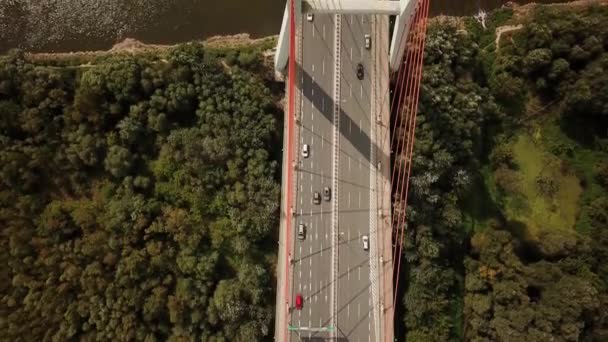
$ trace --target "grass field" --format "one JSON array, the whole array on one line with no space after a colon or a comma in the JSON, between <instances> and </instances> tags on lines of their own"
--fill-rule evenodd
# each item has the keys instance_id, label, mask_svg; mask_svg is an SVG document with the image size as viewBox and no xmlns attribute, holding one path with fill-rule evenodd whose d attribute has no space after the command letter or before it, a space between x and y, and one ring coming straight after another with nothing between
<instances>
[{"instance_id":1,"label":"grass field","mask_svg":"<svg viewBox=\"0 0 608 342\"><path fill-rule=\"evenodd\" d=\"M579 199L582 192L580 181L573 170L569 168L562 160L545 150L540 138L539 140L537 132L534 137L522 132L514 141L512 146L521 181L520 194L508 194L504 200L505 205L504 212L508 221L515 221L525 224L531 237L536 237L541 229L573 229L576 221ZM552 184L553 190L549 193L542 191L539 185L539 179L543 179Z\"/></svg>"}]
</instances>

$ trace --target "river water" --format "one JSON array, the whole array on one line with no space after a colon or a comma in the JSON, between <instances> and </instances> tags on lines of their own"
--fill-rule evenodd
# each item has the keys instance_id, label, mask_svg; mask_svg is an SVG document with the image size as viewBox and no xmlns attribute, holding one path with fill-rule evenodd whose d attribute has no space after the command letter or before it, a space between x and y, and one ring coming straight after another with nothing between
<instances>
[{"instance_id":1,"label":"river water","mask_svg":"<svg viewBox=\"0 0 608 342\"><path fill-rule=\"evenodd\" d=\"M256 37L278 34L285 4L285 0L143 0L0 0L0 53L16 47L31 51L59 52L68 51L106 49L126 37L132 37L148 43L169 44L205 38L215 35L226 35L246 32ZM431 15L472 15L480 9L490 10L501 6L506 1L500 0L431 0ZM540 0L535 2L561 2ZM518 1L522 3L531 1Z\"/></svg>"}]
</instances>

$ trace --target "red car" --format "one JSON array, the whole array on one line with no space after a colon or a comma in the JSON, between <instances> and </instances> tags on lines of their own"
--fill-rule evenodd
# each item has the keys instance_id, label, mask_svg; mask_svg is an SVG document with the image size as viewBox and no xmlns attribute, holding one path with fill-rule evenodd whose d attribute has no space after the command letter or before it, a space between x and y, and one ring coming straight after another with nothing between
<instances>
[{"instance_id":1,"label":"red car","mask_svg":"<svg viewBox=\"0 0 608 342\"><path fill-rule=\"evenodd\" d=\"M297 294L296 297L295 306L297 310L301 310L303 306L303 298L301 294Z\"/></svg>"}]
</instances>

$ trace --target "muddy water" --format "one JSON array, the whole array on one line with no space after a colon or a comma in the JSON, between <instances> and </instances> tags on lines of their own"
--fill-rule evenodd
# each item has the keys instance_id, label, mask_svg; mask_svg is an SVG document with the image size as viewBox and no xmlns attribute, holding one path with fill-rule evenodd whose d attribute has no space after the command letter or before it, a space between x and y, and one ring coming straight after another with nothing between
<instances>
[{"instance_id":1,"label":"muddy water","mask_svg":"<svg viewBox=\"0 0 608 342\"><path fill-rule=\"evenodd\" d=\"M0 0L0 52L16 47L32 51L46 51L51 52L105 49L126 37L133 37L148 43L169 44L204 38L215 35L222 35L246 32L255 37L278 34L286 0L257 0L253 1L235 0L54 0ZM500 0L431 0L431 15L468 15L476 13L480 8L488 10L499 7L506 1Z\"/></svg>"}]
</instances>

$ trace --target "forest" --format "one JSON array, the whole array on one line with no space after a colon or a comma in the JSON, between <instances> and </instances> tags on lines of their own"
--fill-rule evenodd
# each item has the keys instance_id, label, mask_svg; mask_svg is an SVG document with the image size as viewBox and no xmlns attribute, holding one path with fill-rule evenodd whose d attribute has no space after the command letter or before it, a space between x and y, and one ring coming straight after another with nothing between
<instances>
[{"instance_id":1,"label":"forest","mask_svg":"<svg viewBox=\"0 0 608 342\"><path fill-rule=\"evenodd\" d=\"M271 337L274 312L274 275L280 187L279 157L281 110L276 106L282 95L262 74L261 46L216 52L197 44L187 44L162 54L104 56L85 63L32 63L19 51L14 51L0 60L0 208L2 281L0 285L0 340L5 341L187 341L258 341Z\"/></svg>"},{"instance_id":2,"label":"forest","mask_svg":"<svg viewBox=\"0 0 608 342\"><path fill-rule=\"evenodd\" d=\"M271 45L264 44L220 49L186 43L170 50L133 55L122 54L64 61L32 60L22 51L14 50L0 58L0 272L0 341L138 340L149 341L272 341L279 206L283 84L271 80L261 52ZM529 6L496 10L487 19L485 30L474 18L433 18L428 32L408 209L408 226L397 323L397 341L608 341L608 162L608 12L608 7ZM503 35L496 45L495 28L522 23L523 27Z\"/></svg>"},{"instance_id":3,"label":"forest","mask_svg":"<svg viewBox=\"0 0 608 342\"><path fill-rule=\"evenodd\" d=\"M498 9L488 17L486 30L473 18L445 18L432 21L428 33L408 210L408 234L405 256L407 268L403 278L403 309L400 338L405 341L608 341L608 269L605 263L608 252L608 54L608 7L542 6ZM495 28L519 23L524 27L502 36L497 47Z\"/></svg>"}]
</instances>

